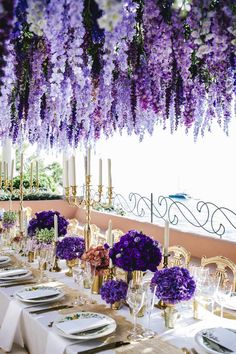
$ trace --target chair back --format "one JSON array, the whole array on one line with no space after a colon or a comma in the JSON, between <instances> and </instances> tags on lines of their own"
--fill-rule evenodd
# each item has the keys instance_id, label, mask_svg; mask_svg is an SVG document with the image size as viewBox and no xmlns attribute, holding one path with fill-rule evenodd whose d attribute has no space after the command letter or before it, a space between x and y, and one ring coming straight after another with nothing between
<instances>
[{"instance_id":1,"label":"chair back","mask_svg":"<svg viewBox=\"0 0 236 354\"><path fill-rule=\"evenodd\" d=\"M189 266L190 260L191 255L189 251L188 251L183 247L179 245L175 245L177 246L170 246L168 249L169 254L170 252L170 256L168 262L168 263L170 267L177 266L182 266L186 268L190 267Z\"/></svg>"},{"instance_id":2,"label":"chair back","mask_svg":"<svg viewBox=\"0 0 236 354\"><path fill-rule=\"evenodd\" d=\"M112 233L114 237L114 242L117 242L121 239L119 238L125 234L122 230L118 229L114 229L113 228Z\"/></svg>"},{"instance_id":3,"label":"chair back","mask_svg":"<svg viewBox=\"0 0 236 354\"><path fill-rule=\"evenodd\" d=\"M216 256L208 258L204 255L201 260L201 266L204 267L210 265L215 266L215 270L212 275L220 279L220 285L224 288L224 284L231 283L232 283L233 287L233 291L236 291L236 265L229 259L223 256Z\"/></svg>"}]
</instances>

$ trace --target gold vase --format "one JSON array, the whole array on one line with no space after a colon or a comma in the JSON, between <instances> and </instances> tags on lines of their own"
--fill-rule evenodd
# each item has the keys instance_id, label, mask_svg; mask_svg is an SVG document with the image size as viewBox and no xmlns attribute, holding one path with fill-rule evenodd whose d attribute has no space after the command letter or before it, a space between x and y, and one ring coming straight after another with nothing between
<instances>
[{"instance_id":1,"label":"gold vase","mask_svg":"<svg viewBox=\"0 0 236 354\"><path fill-rule=\"evenodd\" d=\"M34 251L29 251L28 254L28 262L30 263L34 262Z\"/></svg>"},{"instance_id":2,"label":"gold vase","mask_svg":"<svg viewBox=\"0 0 236 354\"><path fill-rule=\"evenodd\" d=\"M111 309L116 310L120 310L122 306L122 301L117 301L111 305Z\"/></svg>"},{"instance_id":3,"label":"gold vase","mask_svg":"<svg viewBox=\"0 0 236 354\"><path fill-rule=\"evenodd\" d=\"M164 313L165 327L170 329L175 327L175 325L176 321L179 316L178 312L173 304L166 304L166 308L164 309Z\"/></svg>"},{"instance_id":4,"label":"gold vase","mask_svg":"<svg viewBox=\"0 0 236 354\"><path fill-rule=\"evenodd\" d=\"M68 270L65 274L66 275L70 277L74 276L73 275L73 267L77 265L78 264L78 260L77 259L73 259L71 260L66 260L66 263L69 269Z\"/></svg>"},{"instance_id":5,"label":"gold vase","mask_svg":"<svg viewBox=\"0 0 236 354\"><path fill-rule=\"evenodd\" d=\"M133 283L137 284L141 284L143 276L143 272L141 271L136 270L132 272L132 279Z\"/></svg>"},{"instance_id":6,"label":"gold vase","mask_svg":"<svg viewBox=\"0 0 236 354\"><path fill-rule=\"evenodd\" d=\"M100 294L100 289L103 283L103 275L95 275L94 278L93 283L91 289L92 294Z\"/></svg>"}]
</instances>

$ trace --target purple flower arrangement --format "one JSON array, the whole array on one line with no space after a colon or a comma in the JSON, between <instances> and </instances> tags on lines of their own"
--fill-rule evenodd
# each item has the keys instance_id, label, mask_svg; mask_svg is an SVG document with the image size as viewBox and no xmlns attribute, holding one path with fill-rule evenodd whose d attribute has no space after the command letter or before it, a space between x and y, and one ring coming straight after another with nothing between
<instances>
[{"instance_id":1,"label":"purple flower arrangement","mask_svg":"<svg viewBox=\"0 0 236 354\"><path fill-rule=\"evenodd\" d=\"M17 216L16 212L12 211L6 211L3 213L3 217L2 224L3 228L8 229L12 228L16 224Z\"/></svg>"},{"instance_id":2,"label":"purple flower arrangement","mask_svg":"<svg viewBox=\"0 0 236 354\"><path fill-rule=\"evenodd\" d=\"M182 301L186 301L191 299L195 293L196 285L195 281L186 268L179 267L175 267L162 269L163 270L156 271L151 281L151 287L153 290L156 285L156 291L155 293L157 297L165 303L170 304L175 304Z\"/></svg>"},{"instance_id":3,"label":"purple flower arrangement","mask_svg":"<svg viewBox=\"0 0 236 354\"><path fill-rule=\"evenodd\" d=\"M162 259L162 255L159 247L159 243L155 240L150 237L145 235L141 232L134 230L130 230L124 235L120 238L119 242L115 243L108 253L114 265L126 271L132 271L136 270L145 271L149 270L155 272Z\"/></svg>"},{"instance_id":4,"label":"purple flower arrangement","mask_svg":"<svg viewBox=\"0 0 236 354\"><path fill-rule=\"evenodd\" d=\"M28 236L32 236L36 235L37 231L37 230L46 229L50 230L55 227L54 226L54 215L56 214L58 217L58 236L65 236L67 232L67 227L69 223L63 216L62 217L58 211L53 211L49 210L51 211L44 211L36 213L35 212L35 217L30 220L29 222L28 231Z\"/></svg>"},{"instance_id":5,"label":"purple flower arrangement","mask_svg":"<svg viewBox=\"0 0 236 354\"><path fill-rule=\"evenodd\" d=\"M83 254L85 250L85 243L83 238L77 237L66 237L59 241L57 242L56 251L56 256L60 259L70 260L80 258Z\"/></svg>"},{"instance_id":6,"label":"purple flower arrangement","mask_svg":"<svg viewBox=\"0 0 236 354\"><path fill-rule=\"evenodd\" d=\"M124 301L126 298L128 287L127 283L122 280L107 280L102 286L100 290L100 294L102 299L106 301L106 303L110 304L114 304L115 302Z\"/></svg>"}]
</instances>

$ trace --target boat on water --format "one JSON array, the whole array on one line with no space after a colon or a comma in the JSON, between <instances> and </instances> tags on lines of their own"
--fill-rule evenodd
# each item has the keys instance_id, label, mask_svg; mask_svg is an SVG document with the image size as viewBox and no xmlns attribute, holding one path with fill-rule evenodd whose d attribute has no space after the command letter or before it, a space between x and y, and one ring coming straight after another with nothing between
<instances>
[{"instance_id":1,"label":"boat on water","mask_svg":"<svg viewBox=\"0 0 236 354\"><path fill-rule=\"evenodd\" d=\"M186 193L174 193L176 194L172 194L168 195L169 198L176 199L189 199L191 198L190 195L189 195Z\"/></svg>"}]
</instances>

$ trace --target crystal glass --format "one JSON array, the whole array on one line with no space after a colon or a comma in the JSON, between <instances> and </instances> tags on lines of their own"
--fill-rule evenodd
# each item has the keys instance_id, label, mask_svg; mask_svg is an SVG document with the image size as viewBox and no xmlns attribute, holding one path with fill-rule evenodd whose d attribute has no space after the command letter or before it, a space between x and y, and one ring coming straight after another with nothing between
<instances>
[{"instance_id":1,"label":"crystal glass","mask_svg":"<svg viewBox=\"0 0 236 354\"><path fill-rule=\"evenodd\" d=\"M228 283L224 283L226 284L220 285L220 283L216 290L215 295L215 299L220 305L220 317L223 318L223 312L224 304L230 299L232 291L232 284Z\"/></svg>"},{"instance_id":2,"label":"crystal glass","mask_svg":"<svg viewBox=\"0 0 236 354\"><path fill-rule=\"evenodd\" d=\"M48 249L47 248L43 248L39 250L38 255L38 261L40 273L40 278L39 276L38 282L43 282L41 281L47 280L47 278L44 272L45 263L47 262L49 255L50 254Z\"/></svg>"},{"instance_id":3,"label":"crystal glass","mask_svg":"<svg viewBox=\"0 0 236 354\"><path fill-rule=\"evenodd\" d=\"M133 316L133 324L134 324L132 333L128 336L128 340L135 342L140 340L143 339L143 336L137 332L137 315L144 303L145 294L145 290L143 286L143 284L139 284L135 283L132 281L130 281L128 288L126 300L128 304L132 310Z\"/></svg>"},{"instance_id":4,"label":"crystal glass","mask_svg":"<svg viewBox=\"0 0 236 354\"><path fill-rule=\"evenodd\" d=\"M150 286L151 284L151 280L148 280L143 282L143 288L145 292L145 298L144 302L146 310L147 318L147 328L142 332L142 336L145 338L150 338L155 336L156 334L156 332L152 330L151 330L150 326L151 314L154 307L154 306L156 295L155 296L156 290L156 285L153 290L152 290Z\"/></svg>"},{"instance_id":5,"label":"crystal glass","mask_svg":"<svg viewBox=\"0 0 236 354\"><path fill-rule=\"evenodd\" d=\"M95 272L95 267L92 267L90 263L91 262L85 262L85 266L83 270L83 283L86 283L88 289L89 288L90 288L90 292L89 303L93 304L95 302L93 298L92 289L92 285L94 280Z\"/></svg>"},{"instance_id":6,"label":"crystal glass","mask_svg":"<svg viewBox=\"0 0 236 354\"><path fill-rule=\"evenodd\" d=\"M84 278L84 270L79 266L73 268L73 278L75 283L80 287L83 282ZM78 305L80 306L85 304L86 300L83 296L78 294L75 299L72 305Z\"/></svg>"}]
</instances>

